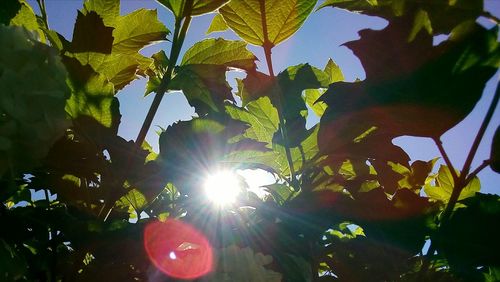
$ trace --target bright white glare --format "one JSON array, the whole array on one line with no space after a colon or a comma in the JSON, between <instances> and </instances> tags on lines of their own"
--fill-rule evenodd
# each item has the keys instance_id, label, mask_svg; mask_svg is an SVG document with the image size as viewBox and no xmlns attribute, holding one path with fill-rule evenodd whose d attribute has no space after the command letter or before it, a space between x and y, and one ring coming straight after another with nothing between
<instances>
[{"instance_id":1,"label":"bright white glare","mask_svg":"<svg viewBox=\"0 0 500 282\"><path fill-rule=\"evenodd\" d=\"M265 198L269 193L265 191L264 186L272 184L276 182L274 176L270 173L264 170L260 169L246 169L244 170L237 170L238 174L244 178L248 186L248 190L254 192L257 196L261 198Z\"/></svg>"},{"instance_id":2,"label":"bright white glare","mask_svg":"<svg viewBox=\"0 0 500 282\"><path fill-rule=\"evenodd\" d=\"M177 258L175 252L171 251L169 254L169 258L172 260L178 259Z\"/></svg>"},{"instance_id":3,"label":"bright white glare","mask_svg":"<svg viewBox=\"0 0 500 282\"><path fill-rule=\"evenodd\" d=\"M206 179L204 187L206 194L210 201L211 201L219 206L223 206L234 203L236 201L237 197L241 191L241 185L237 175L230 171L223 170L211 175Z\"/></svg>"}]
</instances>

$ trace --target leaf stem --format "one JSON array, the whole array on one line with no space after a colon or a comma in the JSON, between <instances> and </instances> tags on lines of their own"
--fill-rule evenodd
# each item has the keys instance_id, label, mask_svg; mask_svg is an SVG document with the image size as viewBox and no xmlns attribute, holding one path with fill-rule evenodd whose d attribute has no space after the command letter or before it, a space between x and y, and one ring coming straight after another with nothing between
<instances>
[{"instance_id":1,"label":"leaf stem","mask_svg":"<svg viewBox=\"0 0 500 282\"><path fill-rule=\"evenodd\" d=\"M488 19L494 23L498 25L499 23L500 25L500 19L489 12L485 11L480 15Z\"/></svg>"},{"instance_id":2,"label":"leaf stem","mask_svg":"<svg viewBox=\"0 0 500 282\"><path fill-rule=\"evenodd\" d=\"M183 22L181 18L176 18L175 23L172 46L170 53L169 62L167 69L157 90L153 101L149 109L135 142L136 146L140 146L144 141L164 95L167 90L172 78L173 71L177 62L185 37L191 21L191 16L190 16L193 3L193 0L187 0L185 5L187 15Z\"/></svg>"},{"instance_id":3,"label":"leaf stem","mask_svg":"<svg viewBox=\"0 0 500 282\"><path fill-rule=\"evenodd\" d=\"M433 139L441 154L452 175L455 184L457 182L459 178L449 157L443 147L442 142L439 138L433 138Z\"/></svg>"},{"instance_id":4,"label":"leaf stem","mask_svg":"<svg viewBox=\"0 0 500 282\"><path fill-rule=\"evenodd\" d=\"M41 13L41 15L43 22L44 23L46 28L49 29L47 13L46 14L45 0L37 0L38 5Z\"/></svg>"},{"instance_id":5,"label":"leaf stem","mask_svg":"<svg viewBox=\"0 0 500 282\"><path fill-rule=\"evenodd\" d=\"M280 125L280 131L282 139L284 144L286 157L290 171L291 178L292 188L296 191L300 190L296 176L292 158L290 148L288 144L288 136L287 131L285 125L285 120L283 116L282 95L281 91L279 88L275 96L276 103ZM260 7L262 25L264 37L264 41L263 46L264 51L269 74L274 81L275 77L272 61L272 49L274 45L269 41L267 31L267 26L265 6L265 1L259 1Z\"/></svg>"},{"instance_id":6,"label":"leaf stem","mask_svg":"<svg viewBox=\"0 0 500 282\"><path fill-rule=\"evenodd\" d=\"M473 171L469 174L466 180L466 183L469 183L478 173L489 165L491 164L491 160L487 159L489 160L484 160L482 164L479 166Z\"/></svg>"},{"instance_id":7,"label":"leaf stem","mask_svg":"<svg viewBox=\"0 0 500 282\"><path fill-rule=\"evenodd\" d=\"M485 117L475 138L472 145L465 162L458 180L456 183L449 201L442 215L441 220L441 224L445 223L449 219L457 201L458 201L460 194L463 189L471 179L468 176L471 166L472 162L484 135L487 128L493 116L495 110L498 104L500 97L500 82L499 82L496 89L495 93Z\"/></svg>"}]
</instances>

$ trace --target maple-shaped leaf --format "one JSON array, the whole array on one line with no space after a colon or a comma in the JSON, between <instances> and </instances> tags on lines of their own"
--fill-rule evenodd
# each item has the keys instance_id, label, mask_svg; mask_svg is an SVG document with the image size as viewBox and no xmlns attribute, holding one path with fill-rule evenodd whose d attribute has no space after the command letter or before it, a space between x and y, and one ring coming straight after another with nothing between
<instances>
[{"instance_id":1,"label":"maple-shaped leaf","mask_svg":"<svg viewBox=\"0 0 500 282\"><path fill-rule=\"evenodd\" d=\"M412 27L406 35L411 39L424 28L430 34L444 34L448 33L456 26L465 21L473 21L479 17L483 12L484 0L382 0L361 0L357 1L349 0L327 0L318 8L330 7L334 7L368 15L382 17L388 20L392 20L398 17L404 16L412 19Z\"/></svg>"},{"instance_id":2,"label":"maple-shaped leaf","mask_svg":"<svg viewBox=\"0 0 500 282\"><path fill-rule=\"evenodd\" d=\"M229 1L230 0L193 0L191 9L189 14L187 14L188 9L186 7L187 0L156 0L161 4L170 10L174 15L176 19L181 19L187 16L195 16L204 14L209 13L214 11Z\"/></svg>"},{"instance_id":3,"label":"maple-shaped leaf","mask_svg":"<svg viewBox=\"0 0 500 282\"><path fill-rule=\"evenodd\" d=\"M242 39L249 43L260 46L268 45L275 46L292 36L302 25L316 4L317 0L269 0L265 1L259 0L233 0L219 9L219 13L223 16L224 20L230 28L236 32Z\"/></svg>"},{"instance_id":4,"label":"maple-shaped leaf","mask_svg":"<svg viewBox=\"0 0 500 282\"><path fill-rule=\"evenodd\" d=\"M437 138L464 118L472 109L481 96L486 82L497 71L500 49L496 40L496 30L487 30L472 23L464 24L452 33L449 40L434 48L428 35L420 34L413 42L408 42L403 32L398 31L405 26L400 22L391 22L387 28L381 31L361 31L361 39L347 44L360 58L367 74L366 81L353 83L341 82L332 84L320 100L329 105L321 120L320 149L325 153L331 152L333 148L349 143L371 127L376 127L378 132L390 138L405 135L424 136ZM388 46L385 42L392 42Z\"/></svg>"},{"instance_id":5,"label":"maple-shaped leaf","mask_svg":"<svg viewBox=\"0 0 500 282\"><path fill-rule=\"evenodd\" d=\"M114 39L112 35L114 28L105 26L101 17L94 11L90 12L85 15L79 11L77 17L73 32L73 36L71 46L69 51L73 53L88 52L93 52L105 54L110 54Z\"/></svg>"},{"instance_id":6,"label":"maple-shaped leaf","mask_svg":"<svg viewBox=\"0 0 500 282\"><path fill-rule=\"evenodd\" d=\"M230 87L226 80L226 71L233 69L240 69L254 72L256 67L255 62L256 58L246 47L246 43L239 41L231 41L220 38L216 39L208 39L198 42L189 49L185 53L180 66L176 70L175 76L169 86L172 89L181 89L192 106L194 106L199 114L204 114L210 111L220 111L224 108L223 104L225 100L234 101Z\"/></svg>"},{"instance_id":7,"label":"maple-shaped leaf","mask_svg":"<svg viewBox=\"0 0 500 282\"><path fill-rule=\"evenodd\" d=\"M138 52L145 47L158 41L165 40L170 31L159 21L155 10L140 9L123 16L119 15L119 1L98 1L92 0L84 3L84 9L80 12L75 25L75 36L66 55L77 59L83 65L89 65L97 72L104 75L108 80L114 84L115 91L120 90L140 75L144 76L152 63L151 59L142 55ZM93 38L99 36L104 38Z\"/></svg>"}]
</instances>

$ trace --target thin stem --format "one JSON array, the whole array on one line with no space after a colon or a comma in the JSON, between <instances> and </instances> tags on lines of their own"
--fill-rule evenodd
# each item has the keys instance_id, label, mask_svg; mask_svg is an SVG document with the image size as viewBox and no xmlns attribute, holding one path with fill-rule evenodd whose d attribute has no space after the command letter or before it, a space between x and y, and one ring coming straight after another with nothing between
<instances>
[{"instance_id":1,"label":"thin stem","mask_svg":"<svg viewBox=\"0 0 500 282\"><path fill-rule=\"evenodd\" d=\"M489 12L485 11L481 14L481 15L486 18L493 22L494 23L498 25L499 23L500 25L500 19Z\"/></svg>"},{"instance_id":2,"label":"thin stem","mask_svg":"<svg viewBox=\"0 0 500 282\"><path fill-rule=\"evenodd\" d=\"M455 184L452 194L444 212L441 218L441 224L445 223L449 219L462 190L467 184L466 180L469 173L472 162L477 151L481 141L488 126L493 116L495 110L498 104L500 97L500 82L499 82L489 108L478 132L472 145L458 180Z\"/></svg>"},{"instance_id":3,"label":"thin stem","mask_svg":"<svg viewBox=\"0 0 500 282\"><path fill-rule=\"evenodd\" d=\"M465 181L466 185L475 177L478 173L489 165L490 165L491 161L492 160L484 160L482 164L475 169L475 170L470 173Z\"/></svg>"},{"instance_id":4,"label":"thin stem","mask_svg":"<svg viewBox=\"0 0 500 282\"><path fill-rule=\"evenodd\" d=\"M441 140L437 138L433 138L433 139L441 154L453 177L454 183L457 183L459 178L449 158L449 157L444 149L443 145Z\"/></svg>"},{"instance_id":5,"label":"thin stem","mask_svg":"<svg viewBox=\"0 0 500 282\"><path fill-rule=\"evenodd\" d=\"M135 144L140 147L144 141L164 95L167 90L172 78L173 71L177 62L186 34L190 24L191 19L190 12L192 8L193 0L188 0L185 7L188 15L184 20L181 27L182 19L176 19L173 37L172 47L170 53L169 64L155 95L154 99L140 130L136 140Z\"/></svg>"},{"instance_id":6,"label":"thin stem","mask_svg":"<svg viewBox=\"0 0 500 282\"><path fill-rule=\"evenodd\" d=\"M290 148L288 144L288 136L285 124L285 120L283 116L282 98L281 92L278 88L278 91L275 96L275 99L277 104L278 114L280 125L280 131L282 139L284 144L286 156L288 164L290 171L292 187L296 191L300 190L296 176L292 158ZM264 39L263 47L268 68L269 74L274 81L275 77L272 61L272 48L274 45L269 41L267 31L267 25L266 16L265 5L264 1L259 1L260 5L261 18L262 24L263 29Z\"/></svg>"},{"instance_id":7,"label":"thin stem","mask_svg":"<svg viewBox=\"0 0 500 282\"><path fill-rule=\"evenodd\" d=\"M42 19L44 23L46 28L49 29L48 20L46 10L45 4L45 0L37 0L38 5L40 9Z\"/></svg>"}]
</instances>

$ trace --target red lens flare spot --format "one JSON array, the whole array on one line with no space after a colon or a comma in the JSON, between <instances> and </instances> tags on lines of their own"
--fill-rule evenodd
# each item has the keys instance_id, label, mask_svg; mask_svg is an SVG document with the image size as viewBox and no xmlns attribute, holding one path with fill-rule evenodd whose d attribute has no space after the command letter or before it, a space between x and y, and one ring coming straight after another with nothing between
<instances>
[{"instance_id":1,"label":"red lens flare spot","mask_svg":"<svg viewBox=\"0 0 500 282\"><path fill-rule=\"evenodd\" d=\"M158 269L171 277L183 279L192 279L200 277L212 271L213 267L213 253L212 248L206 237L192 226L186 223L176 220L171 219L164 222L154 222L146 226L144 233L144 245L149 258Z\"/></svg>"}]
</instances>

